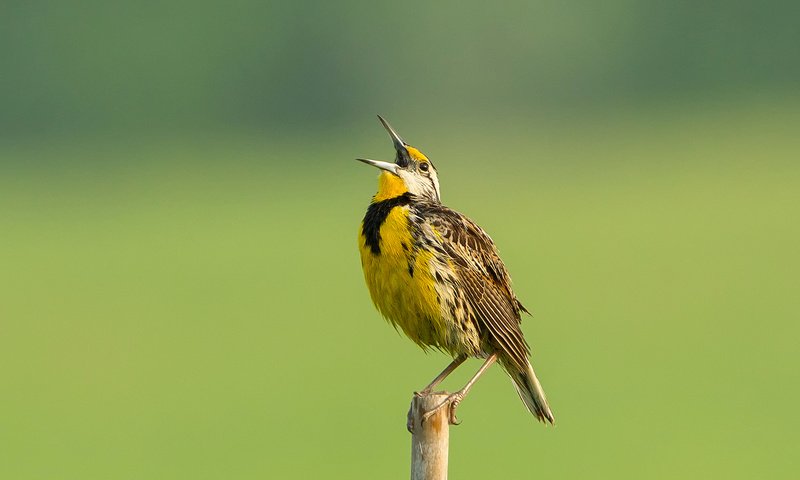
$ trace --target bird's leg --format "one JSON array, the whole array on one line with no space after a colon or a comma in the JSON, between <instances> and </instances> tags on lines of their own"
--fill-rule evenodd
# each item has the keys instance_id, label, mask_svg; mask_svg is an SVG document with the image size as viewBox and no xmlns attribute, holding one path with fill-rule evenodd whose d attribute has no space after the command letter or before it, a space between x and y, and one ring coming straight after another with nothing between
<instances>
[{"instance_id":1,"label":"bird's leg","mask_svg":"<svg viewBox=\"0 0 800 480\"><path fill-rule=\"evenodd\" d=\"M445 406L449 406L449 423L454 425L460 423L457 418L455 413L458 405L466 396L471 388L478 379L497 359L497 354L493 352L485 361L476 373L467 383L463 388L447 397L442 403L423 415L423 420L427 420L431 416L437 411Z\"/></svg>"},{"instance_id":2,"label":"bird's leg","mask_svg":"<svg viewBox=\"0 0 800 480\"><path fill-rule=\"evenodd\" d=\"M430 394L435 387L439 384L467 359L467 355L463 354L457 357L428 385L422 390L413 394L416 396L421 396ZM407 428L409 432L412 432L413 425L412 414L412 407L410 406L407 416Z\"/></svg>"},{"instance_id":3,"label":"bird's leg","mask_svg":"<svg viewBox=\"0 0 800 480\"><path fill-rule=\"evenodd\" d=\"M467 359L467 355L463 354L455 358L430 384L425 387L422 391L418 392L419 395L427 395L450 374Z\"/></svg>"}]
</instances>

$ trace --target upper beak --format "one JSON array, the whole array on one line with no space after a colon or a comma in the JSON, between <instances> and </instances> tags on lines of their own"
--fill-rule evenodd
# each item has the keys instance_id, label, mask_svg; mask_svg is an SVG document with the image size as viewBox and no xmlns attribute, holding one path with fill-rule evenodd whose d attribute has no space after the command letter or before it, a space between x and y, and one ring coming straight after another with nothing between
<instances>
[{"instance_id":1,"label":"upper beak","mask_svg":"<svg viewBox=\"0 0 800 480\"><path fill-rule=\"evenodd\" d=\"M395 148L398 152L405 152L405 148L406 144L403 140L385 119L382 116L378 115L377 116L379 120L387 131L392 139Z\"/></svg>"}]
</instances>

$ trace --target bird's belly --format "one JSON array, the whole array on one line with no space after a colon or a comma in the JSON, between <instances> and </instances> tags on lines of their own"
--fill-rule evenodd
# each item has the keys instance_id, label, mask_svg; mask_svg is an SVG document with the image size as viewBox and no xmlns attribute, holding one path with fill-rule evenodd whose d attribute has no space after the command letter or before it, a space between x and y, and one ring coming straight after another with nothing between
<instances>
[{"instance_id":1,"label":"bird's belly","mask_svg":"<svg viewBox=\"0 0 800 480\"><path fill-rule=\"evenodd\" d=\"M407 212L399 208L392 210L380 230L380 252L372 251L363 234L359 235L359 244L365 280L372 299L377 308L395 327L399 327L411 339L421 346L439 348L454 354L479 355L481 350L479 335L472 322L465 321L466 315L464 301L460 302L452 280L453 276L445 260L437 259L432 251L417 247L407 226Z\"/></svg>"},{"instance_id":2,"label":"bird's belly","mask_svg":"<svg viewBox=\"0 0 800 480\"><path fill-rule=\"evenodd\" d=\"M396 326L401 328L406 335L420 345L438 347L443 345L446 335L446 328L442 315L440 303L430 265L432 254L426 251L415 249L413 239L407 227L407 212L397 207L389 215L381 228L380 252L376 253L367 245L363 235L359 235L359 243L362 265L367 286L374 304L382 314Z\"/></svg>"}]
</instances>

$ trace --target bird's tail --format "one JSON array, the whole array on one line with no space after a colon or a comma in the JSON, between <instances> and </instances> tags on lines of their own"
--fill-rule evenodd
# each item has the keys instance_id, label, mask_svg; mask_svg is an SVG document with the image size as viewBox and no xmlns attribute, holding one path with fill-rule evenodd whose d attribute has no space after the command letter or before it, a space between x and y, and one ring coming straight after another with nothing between
<instances>
[{"instance_id":1,"label":"bird's tail","mask_svg":"<svg viewBox=\"0 0 800 480\"><path fill-rule=\"evenodd\" d=\"M539 421L554 424L554 418L541 385L536 375L530 362L528 361L525 369L521 370L515 363L501 358L500 363L511 378L512 381L518 394L529 411L536 416Z\"/></svg>"}]
</instances>

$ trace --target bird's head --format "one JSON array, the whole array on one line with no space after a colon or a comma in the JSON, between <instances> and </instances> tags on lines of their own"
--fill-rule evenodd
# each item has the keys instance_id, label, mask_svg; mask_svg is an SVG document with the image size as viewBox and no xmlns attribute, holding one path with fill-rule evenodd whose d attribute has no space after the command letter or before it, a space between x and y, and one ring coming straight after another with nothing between
<instances>
[{"instance_id":1,"label":"bird's head","mask_svg":"<svg viewBox=\"0 0 800 480\"><path fill-rule=\"evenodd\" d=\"M427 200L440 202L440 191L438 178L436 170L431 161L417 149L407 144L386 121L379 114L378 118L391 137L396 152L395 163L383 161L359 158L358 160L383 170L379 178L379 189L373 200L379 201L408 193Z\"/></svg>"}]
</instances>

